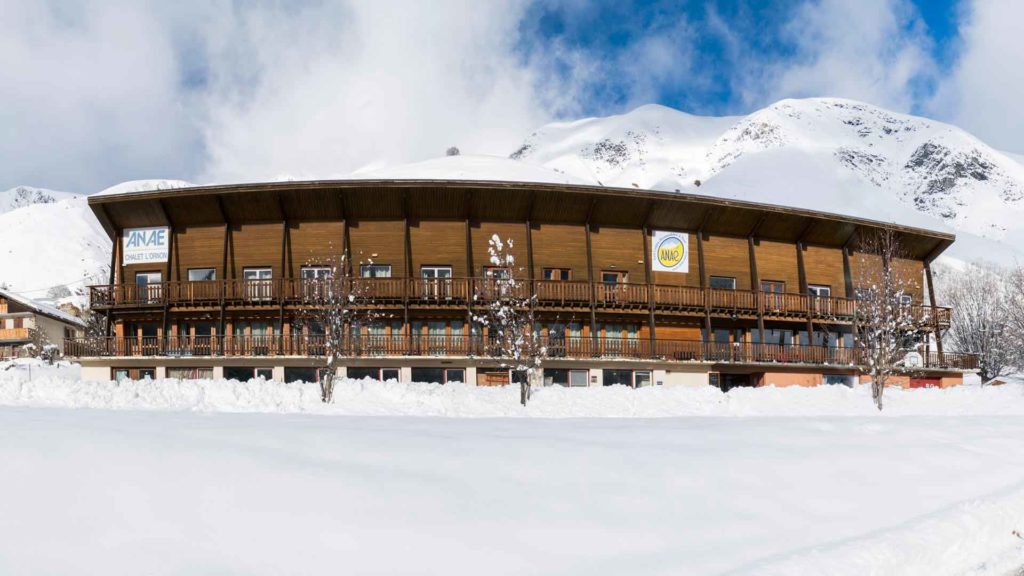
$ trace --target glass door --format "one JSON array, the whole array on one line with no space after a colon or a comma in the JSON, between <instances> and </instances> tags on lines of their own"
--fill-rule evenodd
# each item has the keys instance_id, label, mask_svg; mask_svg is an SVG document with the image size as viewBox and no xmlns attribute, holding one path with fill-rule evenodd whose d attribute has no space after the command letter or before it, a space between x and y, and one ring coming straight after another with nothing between
<instances>
[{"instance_id":1,"label":"glass door","mask_svg":"<svg viewBox=\"0 0 1024 576\"><path fill-rule=\"evenodd\" d=\"M452 268L449 266L421 266L421 272L423 293L423 297L429 299L447 299L452 297L451 288Z\"/></svg>"},{"instance_id":2,"label":"glass door","mask_svg":"<svg viewBox=\"0 0 1024 576\"><path fill-rule=\"evenodd\" d=\"M141 272L136 274L136 283L138 291L138 296L141 303L160 303L162 294L162 272Z\"/></svg>"},{"instance_id":3,"label":"glass door","mask_svg":"<svg viewBox=\"0 0 1024 576\"><path fill-rule=\"evenodd\" d=\"M271 299L272 295L272 268L245 268L243 271L243 278L245 282L246 288L245 292L247 299L257 301L267 301Z\"/></svg>"},{"instance_id":4,"label":"glass door","mask_svg":"<svg viewBox=\"0 0 1024 576\"><path fill-rule=\"evenodd\" d=\"M766 310L775 311L779 311L783 310L783 295L785 291L785 283L776 281L761 281L761 290L763 294L764 306Z\"/></svg>"}]
</instances>

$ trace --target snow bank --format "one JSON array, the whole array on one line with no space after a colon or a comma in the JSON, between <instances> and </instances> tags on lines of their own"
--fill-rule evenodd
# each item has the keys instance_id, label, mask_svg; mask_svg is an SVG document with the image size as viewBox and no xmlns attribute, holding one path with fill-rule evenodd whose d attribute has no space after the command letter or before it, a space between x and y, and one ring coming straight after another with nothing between
<instances>
[{"instance_id":1,"label":"snow bank","mask_svg":"<svg viewBox=\"0 0 1024 576\"><path fill-rule=\"evenodd\" d=\"M636 390L620 386L577 389L553 387L536 390L528 407L519 406L517 387L489 388L456 383L446 385L345 379L337 382L334 405L322 405L317 384L287 384L258 380L243 382L223 380L173 380L110 382L86 382L45 373L29 380L23 370L12 374L0 372L0 405L80 408L222 412L313 413L321 414L442 416L449 417L540 417L549 418L594 417L646 418L692 416L854 416L875 415L868 385L851 388L839 386L739 389L724 393L715 388L650 387ZM929 415L1024 415L1024 387L1014 384L997 387L961 387L946 389L886 390L884 416Z\"/></svg>"}]
</instances>

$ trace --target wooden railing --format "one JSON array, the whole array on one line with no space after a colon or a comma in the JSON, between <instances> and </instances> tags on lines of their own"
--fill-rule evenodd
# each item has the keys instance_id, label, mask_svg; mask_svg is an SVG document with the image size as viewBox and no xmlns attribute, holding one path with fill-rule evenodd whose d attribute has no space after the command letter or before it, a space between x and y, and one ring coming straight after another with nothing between
<instances>
[{"instance_id":1,"label":"wooden railing","mask_svg":"<svg viewBox=\"0 0 1024 576\"><path fill-rule=\"evenodd\" d=\"M698 341L573 337L545 339L545 344L549 358L596 358L756 364L771 363L852 366L862 364L855 349L818 346L764 344L728 344ZM291 335L154 337L132 338L82 338L65 340L64 354L69 357L140 357L153 356L176 357L200 357L323 356L331 352L323 335ZM390 356L422 356L489 357L498 355L497 349L488 339L477 336L398 336L364 335L345 339L335 353L345 357ZM922 359L925 368L977 369L977 356L968 354L933 352Z\"/></svg>"},{"instance_id":2,"label":"wooden railing","mask_svg":"<svg viewBox=\"0 0 1024 576\"><path fill-rule=\"evenodd\" d=\"M29 339L29 328L20 328L0 329L0 341L21 341Z\"/></svg>"},{"instance_id":3,"label":"wooden railing","mask_svg":"<svg viewBox=\"0 0 1024 576\"><path fill-rule=\"evenodd\" d=\"M436 306L461 306L473 299L484 301L494 298L502 289L501 284L490 278L354 278L343 280L274 279L264 280L232 280L189 282L169 282L144 286L129 284L90 287L91 304L95 309L159 306L206 307L223 305L267 306L318 301L328 289L335 294L357 294L367 301L382 305L405 303ZM656 311L701 311L706 308L712 312L745 315L761 314L770 318L853 319L858 305L856 299L785 293L773 293L739 290L703 289L695 287L620 283L616 284L594 283L593 288L594 306L601 309L645 309L653 302ZM538 307L590 308L591 284L587 281L534 280L533 289ZM949 308L912 304L914 321L948 327L951 313ZM530 283L522 282L514 296L527 297Z\"/></svg>"}]
</instances>

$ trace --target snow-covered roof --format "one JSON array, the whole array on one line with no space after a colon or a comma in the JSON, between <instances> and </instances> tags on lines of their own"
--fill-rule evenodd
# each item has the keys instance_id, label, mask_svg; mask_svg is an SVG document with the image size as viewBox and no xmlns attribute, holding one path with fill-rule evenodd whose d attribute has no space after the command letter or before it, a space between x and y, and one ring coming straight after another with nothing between
<instances>
[{"instance_id":1,"label":"snow-covered roof","mask_svg":"<svg viewBox=\"0 0 1024 576\"><path fill-rule=\"evenodd\" d=\"M67 313L57 308L17 294L7 290L0 289L0 297L12 302L16 302L28 308L37 314L51 318L55 320L80 327L85 328L85 323L82 319Z\"/></svg>"}]
</instances>

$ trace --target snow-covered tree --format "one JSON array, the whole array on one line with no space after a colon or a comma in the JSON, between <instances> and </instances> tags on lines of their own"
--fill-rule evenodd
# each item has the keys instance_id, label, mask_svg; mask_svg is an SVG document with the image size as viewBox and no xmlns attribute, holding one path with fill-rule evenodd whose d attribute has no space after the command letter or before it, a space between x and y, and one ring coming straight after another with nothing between
<instances>
[{"instance_id":1,"label":"snow-covered tree","mask_svg":"<svg viewBox=\"0 0 1024 576\"><path fill-rule=\"evenodd\" d=\"M474 301L486 301L486 314L475 315L474 319L486 327L488 332L488 348L492 355L500 359L502 368L513 370L518 376L520 383L521 403L525 406L529 400L533 383L543 382L543 363L547 354L546 345L541 336L535 310L535 297L526 282L521 279L523 269L516 266L513 251L513 241L509 239L503 242L496 233L489 241L490 262L493 267L491 275L474 296Z\"/></svg>"},{"instance_id":2,"label":"snow-covered tree","mask_svg":"<svg viewBox=\"0 0 1024 576\"><path fill-rule=\"evenodd\" d=\"M859 249L859 272L858 277L855 346L859 362L863 364L871 380L873 400L880 411L883 406L882 396L889 379L893 374L902 370L908 353L913 348L929 318L914 315L911 294L918 284L915 279L897 266L897 261L903 255L898 236L894 231L887 229L862 237Z\"/></svg>"},{"instance_id":3,"label":"snow-covered tree","mask_svg":"<svg viewBox=\"0 0 1024 576\"><path fill-rule=\"evenodd\" d=\"M456 156L460 155L460 151L458 147L454 146L450 147L446 150L446 156Z\"/></svg>"},{"instance_id":4,"label":"snow-covered tree","mask_svg":"<svg viewBox=\"0 0 1024 576\"><path fill-rule=\"evenodd\" d=\"M979 373L983 382L1007 373L1018 361L1019 339L1015 337L1024 327L1024 272L1019 270L1009 275L1009 280L1000 270L984 265L970 265L962 271L945 268L937 271L938 289L942 302L952 307L951 323L946 342L959 352L978 354L979 361Z\"/></svg>"},{"instance_id":5,"label":"snow-covered tree","mask_svg":"<svg viewBox=\"0 0 1024 576\"><path fill-rule=\"evenodd\" d=\"M347 255L333 257L317 278L303 278L301 288L301 308L300 313L311 333L323 338L322 351L315 350L316 346L310 347L310 351L322 359L320 382L322 402L327 403L333 402L333 393L337 370L351 340L349 331L375 319L378 314L369 306L373 303L367 286L353 278L347 263Z\"/></svg>"}]
</instances>

